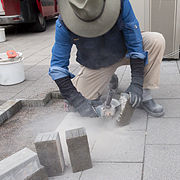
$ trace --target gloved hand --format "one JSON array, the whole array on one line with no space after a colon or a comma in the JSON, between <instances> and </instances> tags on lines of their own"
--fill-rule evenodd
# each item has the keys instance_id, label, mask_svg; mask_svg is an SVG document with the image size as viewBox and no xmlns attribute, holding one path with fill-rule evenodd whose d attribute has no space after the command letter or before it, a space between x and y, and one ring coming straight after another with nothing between
<instances>
[{"instance_id":1,"label":"gloved hand","mask_svg":"<svg viewBox=\"0 0 180 180\"><path fill-rule=\"evenodd\" d=\"M94 108L91 104L89 100L82 96L80 92L79 93L73 85L71 81L70 77L65 77L63 78L62 78L55 80L56 83L59 88L62 95L69 103L70 104L79 112L81 116L86 117L97 117L97 114Z\"/></svg>"},{"instance_id":2,"label":"gloved hand","mask_svg":"<svg viewBox=\"0 0 180 180\"><path fill-rule=\"evenodd\" d=\"M144 60L142 59L130 59L131 73L131 79L132 77L131 83L126 92L129 93L130 97L130 102L132 105L132 107L138 107L140 104L142 100L143 89L144 73Z\"/></svg>"},{"instance_id":3,"label":"gloved hand","mask_svg":"<svg viewBox=\"0 0 180 180\"><path fill-rule=\"evenodd\" d=\"M130 104L133 105L131 106L135 108L139 106L142 101L142 95L143 91L142 87L138 86L138 85L131 83L127 90L126 89L127 94L128 92L130 96Z\"/></svg>"}]
</instances>

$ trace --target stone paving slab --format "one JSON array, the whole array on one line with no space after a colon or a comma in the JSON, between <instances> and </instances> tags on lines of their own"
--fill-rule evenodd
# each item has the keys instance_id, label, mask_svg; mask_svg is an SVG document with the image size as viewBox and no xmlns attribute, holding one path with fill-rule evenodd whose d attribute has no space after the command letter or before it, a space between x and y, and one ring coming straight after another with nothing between
<instances>
[{"instance_id":1,"label":"stone paving slab","mask_svg":"<svg viewBox=\"0 0 180 180\"><path fill-rule=\"evenodd\" d=\"M161 74L170 74L168 75L173 74L179 74L179 70L177 65L177 61L163 61L161 64Z\"/></svg>"},{"instance_id":2,"label":"stone paving slab","mask_svg":"<svg viewBox=\"0 0 180 180\"><path fill-rule=\"evenodd\" d=\"M95 163L93 168L89 170L83 172L81 177L80 180L133 180L141 180L142 170L142 164L140 163L131 163L133 164L127 163Z\"/></svg>"},{"instance_id":3,"label":"stone paving slab","mask_svg":"<svg viewBox=\"0 0 180 180\"><path fill-rule=\"evenodd\" d=\"M99 136L97 138L95 142L95 144L92 151L92 157L93 161L98 162L143 162L144 147L145 133L146 132L129 131L123 132L123 130L119 129L119 130L108 132L101 132Z\"/></svg>"},{"instance_id":4,"label":"stone paving slab","mask_svg":"<svg viewBox=\"0 0 180 180\"><path fill-rule=\"evenodd\" d=\"M174 75L170 74L171 75L167 74L161 74L160 77L160 85L164 84L165 85L179 85L180 83L180 74L172 74Z\"/></svg>"},{"instance_id":5,"label":"stone paving slab","mask_svg":"<svg viewBox=\"0 0 180 180\"><path fill-rule=\"evenodd\" d=\"M37 65L32 68L26 71L25 74L26 80L37 80L41 78L43 76L41 75L48 74L49 66L45 65Z\"/></svg>"},{"instance_id":6,"label":"stone paving slab","mask_svg":"<svg viewBox=\"0 0 180 180\"><path fill-rule=\"evenodd\" d=\"M164 117L180 117L180 99L158 99L157 102L161 104L164 108L165 113Z\"/></svg>"},{"instance_id":7,"label":"stone paving slab","mask_svg":"<svg viewBox=\"0 0 180 180\"><path fill-rule=\"evenodd\" d=\"M36 153L27 148L24 148L24 149L1 161L0 162L0 179L3 180L24 180L26 177L31 175L41 167L38 157Z\"/></svg>"},{"instance_id":8,"label":"stone paving slab","mask_svg":"<svg viewBox=\"0 0 180 180\"><path fill-rule=\"evenodd\" d=\"M42 75L41 79L38 80L40 81L35 81L34 84L33 84L24 90L23 89L23 93L19 93L13 98L20 99L32 99L34 98L39 99L43 99L48 93L53 91L58 90L58 88L53 80L47 75L43 76Z\"/></svg>"},{"instance_id":9,"label":"stone paving slab","mask_svg":"<svg viewBox=\"0 0 180 180\"><path fill-rule=\"evenodd\" d=\"M72 172L71 167L70 166L66 166L66 168L64 174L62 176L50 177L49 176L49 180L80 180L81 175L82 173L81 172L73 173Z\"/></svg>"},{"instance_id":10,"label":"stone paving slab","mask_svg":"<svg viewBox=\"0 0 180 180\"><path fill-rule=\"evenodd\" d=\"M147 133L146 144L180 144L180 122L179 118L149 118L148 123Z\"/></svg>"},{"instance_id":11,"label":"stone paving slab","mask_svg":"<svg viewBox=\"0 0 180 180\"><path fill-rule=\"evenodd\" d=\"M171 85L161 84L159 89L154 90L152 91L152 95L154 98L163 99L169 99L174 98L172 99L179 98L180 100L180 84Z\"/></svg>"},{"instance_id":12,"label":"stone paving slab","mask_svg":"<svg viewBox=\"0 0 180 180\"><path fill-rule=\"evenodd\" d=\"M144 171L144 175L143 180L179 180L180 176L180 158L179 154L180 150L180 146L178 145L147 145L146 147L145 158Z\"/></svg>"},{"instance_id":13,"label":"stone paving slab","mask_svg":"<svg viewBox=\"0 0 180 180\"><path fill-rule=\"evenodd\" d=\"M34 81L30 81L26 80L18 84L13 85L5 86L0 85L0 94L3 93L8 93L6 94L11 93L16 93L20 92L24 89L28 87L32 84L34 83Z\"/></svg>"},{"instance_id":14,"label":"stone paving slab","mask_svg":"<svg viewBox=\"0 0 180 180\"><path fill-rule=\"evenodd\" d=\"M146 130L147 122L147 117L148 117L146 112L144 110L140 109L135 109L134 113L132 117L129 125L124 127L123 128L130 131L132 130L133 131L144 131Z\"/></svg>"},{"instance_id":15,"label":"stone paving slab","mask_svg":"<svg viewBox=\"0 0 180 180\"><path fill-rule=\"evenodd\" d=\"M17 93L10 93L4 92L0 92L0 100L2 101L6 101L11 99L15 96L16 96Z\"/></svg>"},{"instance_id":16,"label":"stone paving slab","mask_svg":"<svg viewBox=\"0 0 180 180\"><path fill-rule=\"evenodd\" d=\"M118 127L114 125L112 120L106 120L98 118L86 118L80 117L78 113L68 113L67 115L57 129L60 134L61 138L62 146L64 149L64 153L66 164L69 164L69 158L67 152L67 147L65 141L65 131L68 130L83 127L86 129L87 134L90 148L92 152L92 157L93 161L124 162L143 162L144 145L145 135L145 131L132 131L127 127L129 126L123 127Z\"/></svg>"}]
</instances>

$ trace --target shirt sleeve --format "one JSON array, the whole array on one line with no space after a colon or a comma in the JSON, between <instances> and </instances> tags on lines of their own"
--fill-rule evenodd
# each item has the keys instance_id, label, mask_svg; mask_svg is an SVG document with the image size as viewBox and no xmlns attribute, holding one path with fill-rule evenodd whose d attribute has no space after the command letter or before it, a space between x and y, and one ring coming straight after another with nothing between
<instances>
[{"instance_id":1,"label":"shirt sleeve","mask_svg":"<svg viewBox=\"0 0 180 180\"><path fill-rule=\"evenodd\" d=\"M125 39L125 43L128 51L126 57L128 58L137 59L135 58L145 59L145 64L149 63L148 62L148 53L144 51L143 46L143 42L140 29L138 20L136 18L129 0L122 0L121 11L121 23L123 34Z\"/></svg>"},{"instance_id":2,"label":"shirt sleeve","mask_svg":"<svg viewBox=\"0 0 180 180\"><path fill-rule=\"evenodd\" d=\"M54 80L68 76L72 78L75 76L71 73L70 73L68 68L69 64L70 54L72 46L71 38L67 29L60 23L59 18L56 22L55 42L52 50L52 55L51 62L49 70L49 74L53 80Z\"/></svg>"}]
</instances>

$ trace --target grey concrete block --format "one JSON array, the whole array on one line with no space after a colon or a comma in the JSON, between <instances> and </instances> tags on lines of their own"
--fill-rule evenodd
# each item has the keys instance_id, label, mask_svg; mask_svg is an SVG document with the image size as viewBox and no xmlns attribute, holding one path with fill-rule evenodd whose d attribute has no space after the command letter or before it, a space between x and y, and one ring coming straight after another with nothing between
<instances>
[{"instance_id":1,"label":"grey concrete block","mask_svg":"<svg viewBox=\"0 0 180 180\"><path fill-rule=\"evenodd\" d=\"M35 141L35 143L36 151L37 151L40 162L45 168L49 177L61 175L64 171L65 166L63 153L62 150L59 134L56 132L50 132L48 133L43 133L38 135Z\"/></svg>"},{"instance_id":2,"label":"grey concrete block","mask_svg":"<svg viewBox=\"0 0 180 180\"><path fill-rule=\"evenodd\" d=\"M82 171L87 169L92 168L92 164L89 147L87 136L85 129L86 128L77 128L79 129L75 129L66 131L66 140L68 148L70 160L71 162L72 169L74 173L77 172Z\"/></svg>"},{"instance_id":3,"label":"grey concrete block","mask_svg":"<svg viewBox=\"0 0 180 180\"><path fill-rule=\"evenodd\" d=\"M145 154L144 171L144 175L143 180L179 180L180 178L180 156L179 154L180 150L180 146L178 145L147 145L146 148Z\"/></svg>"},{"instance_id":4,"label":"grey concrete block","mask_svg":"<svg viewBox=\"0 0 180 180\"><path fill-rule=\"evenodd\" d=\"M180 123L179 118L158 118L160 119L154 118L149 118L148 125L146 143L149 144L180 144Z\"/></svg>"},{"instance_id":5,"label":"grey concrete block","mask_svg":"<svg viewBox=\"0 0 180 180\"><path fill-rule=\"evenodd\" d=\"M44 167L43 166L31 175L25 178L24 180L48 180L48 177Z\"/></svg>"},{"instance_id":6,"label":"grey concrete block","mask_svg":"<svg viewBox=\"0 0 180 180\"><path fill-rule=\"evenodd\" d=\"M22 150L5 159L1 161L0 162L0 179L3 180L23 180L28 176L32 175L35 172L40 168L41 168L37 154L27 148L26 148Z\"/></svg>"},{"instance_id":7,"label":"grey concrete block","mask_svg":"<svg viewBox=\"0 0 180 180\"><path fill-rule=\"evenodd\" d=\"M22 104L20 100L10 100L6 102L0 106L0 125L5 121L10 118L15 114L22 108Z\"/></svg>"},{"instance_id":8,"label":"grey concrete block","mask_svg":"<svg viewBox=\"0 0 180 180\"><path fill-rule=\"evenodd\" d=\"M81 180L141 180L142 172L142 164L140 163L95 163L94 166L94 168L87 171L85 171L82 173Z\"/></svg>"}]
</instances>

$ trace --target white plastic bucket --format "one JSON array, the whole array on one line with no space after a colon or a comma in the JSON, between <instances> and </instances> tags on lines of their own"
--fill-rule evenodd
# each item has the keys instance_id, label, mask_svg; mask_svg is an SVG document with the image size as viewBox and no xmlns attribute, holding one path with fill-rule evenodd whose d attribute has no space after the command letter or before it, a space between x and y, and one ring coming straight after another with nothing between
<instances>
[{"instance_id":1,"label":"white plastic bucket","mask_svg":"<svg viewBox=\"0 0 180 180\"><path fill-rule=\"evenodd\" d=\"M5 29L4 28L0 28L0 42L2 42L6 41L5 33Z\"/></svg>"},{"instance_id":2,"label":"white plastic bucket","mask_svg":"<svg viewBox=\"0 0 180 180\"><path fill-rule=\"evenodd\" d=\"M25 75L24 71L23 60L22 53L18 53L19 55L18 57L13 60L12 59L3 61L2 58L1 58L0 63L0 85L12 85L17 84L24 81L25 79ZM1 53L0 56L3 57L5 53Z\"/></svg>"}]
</instances>

